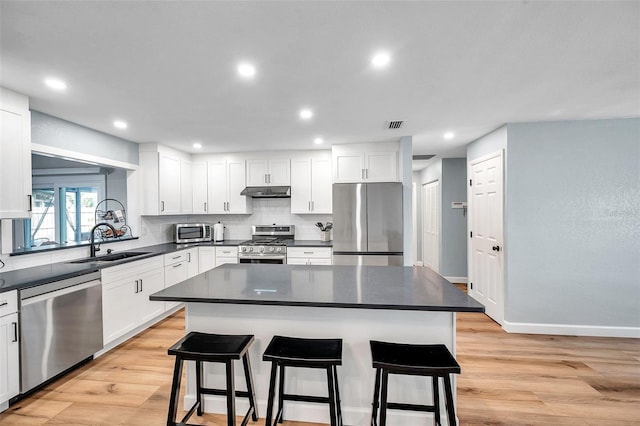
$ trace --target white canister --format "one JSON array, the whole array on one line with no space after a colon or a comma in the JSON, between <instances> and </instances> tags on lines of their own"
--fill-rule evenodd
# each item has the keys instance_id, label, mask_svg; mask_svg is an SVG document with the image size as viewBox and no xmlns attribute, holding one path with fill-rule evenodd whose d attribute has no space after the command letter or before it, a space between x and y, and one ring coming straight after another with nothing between
<instances>
[{"instance_id":1,"label":"white canister","mask_svg":"<svg viewBox=\"0 0 640 426\"><path fill-rule=\"evenodd\" d=\"M224 239L224 225L219 222L213 225L213 232L214 242L223 241Z\"/></svg>"}]
</instances>

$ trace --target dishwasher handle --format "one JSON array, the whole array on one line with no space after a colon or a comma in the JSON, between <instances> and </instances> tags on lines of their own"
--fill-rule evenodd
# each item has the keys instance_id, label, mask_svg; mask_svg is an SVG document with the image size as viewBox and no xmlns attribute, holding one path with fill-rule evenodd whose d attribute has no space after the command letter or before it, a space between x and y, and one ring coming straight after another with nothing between
<instances>
[{"instance_id":1,"label":"dishwasher handle","mask_svg":"<svg viewBox=\"0 0 640 426\"><path fill-rule=\"evenodd\" d=\"M24 299L20 302L22 306L26 306L46 300L65 295L71 293L83 290L91 287L101 285L101 280L95 280L84 283L68 287L55 291Z\"/></svg>"}]
</instances>

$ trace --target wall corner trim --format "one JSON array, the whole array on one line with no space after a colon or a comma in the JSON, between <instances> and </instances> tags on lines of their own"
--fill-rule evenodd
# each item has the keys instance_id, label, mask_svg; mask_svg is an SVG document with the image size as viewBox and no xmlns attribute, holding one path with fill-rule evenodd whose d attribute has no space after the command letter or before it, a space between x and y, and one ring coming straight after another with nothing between
<instances>
[{"instance_id":1,"label":"wall corner trim","mask_svg":"<svg viewBox=\"0 0 640 426\"><path fill-rule=\"evenodd\" d=\"M634 338L640 338L640 327L607 326L589 325L557 324L527 323L510 322L505 320L503 323L503 329L510 333L537 334L560 335L580 336L603 337Z\"/></svg>"}]
</instances>

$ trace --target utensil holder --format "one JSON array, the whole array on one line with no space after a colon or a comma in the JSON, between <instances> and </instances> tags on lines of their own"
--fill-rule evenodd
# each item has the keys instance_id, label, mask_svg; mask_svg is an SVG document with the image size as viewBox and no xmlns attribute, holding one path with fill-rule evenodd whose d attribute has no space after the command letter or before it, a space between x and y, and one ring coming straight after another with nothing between
<instances>
[{"instance_id":1,"label":"utensil holder","mask_svg":"<svg viewBox=\"0 0 640 426\"><path fill-rule=\"evenodd\" d=\"M331 231L329 230L325 231L321 231L321 233L320 240L324 242L325 242L331 241Z\"/></svg>"}]
</instances>

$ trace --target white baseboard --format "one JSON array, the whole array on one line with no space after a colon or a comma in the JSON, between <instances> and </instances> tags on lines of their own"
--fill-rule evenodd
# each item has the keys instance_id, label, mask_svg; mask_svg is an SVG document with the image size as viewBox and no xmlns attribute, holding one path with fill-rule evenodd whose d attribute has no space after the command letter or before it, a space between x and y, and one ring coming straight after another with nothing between
<instances>
[{"instance_id":1,"label":"white baseboard","mask_svg":"<svg viewBox=\"0 0 640 426\"><path fill-rule=\"evenodd\" d=\"M620 327L606 326L584 325L558 324L523 323L511 322L505 320L503 323L503 329L510 333L537 334L582 336L603 337L636 338L640 338L640 327Z\"/></svg>"},{"instance_id":2,"label":"white baseboard","mask_svg":"<svg viewBox=\"0 0 640 426\"><path fill-rule=\"evenodd\" d=\"M422 267L423 265L423 261L416 261L415 264L415 266L419 266Z\"/></svg>"},{"instance_id":3,"label":"white baseboard","mask_svg":"<svg viewBox=\"0 0 640 426\"><path fill-rule=\"evenodd\" d=\"M468 281L468 278L466 277L458 277L448 276L444 276L445 279L452 283L465 283L465 285Z\"/></svg>"}]
</instances>

